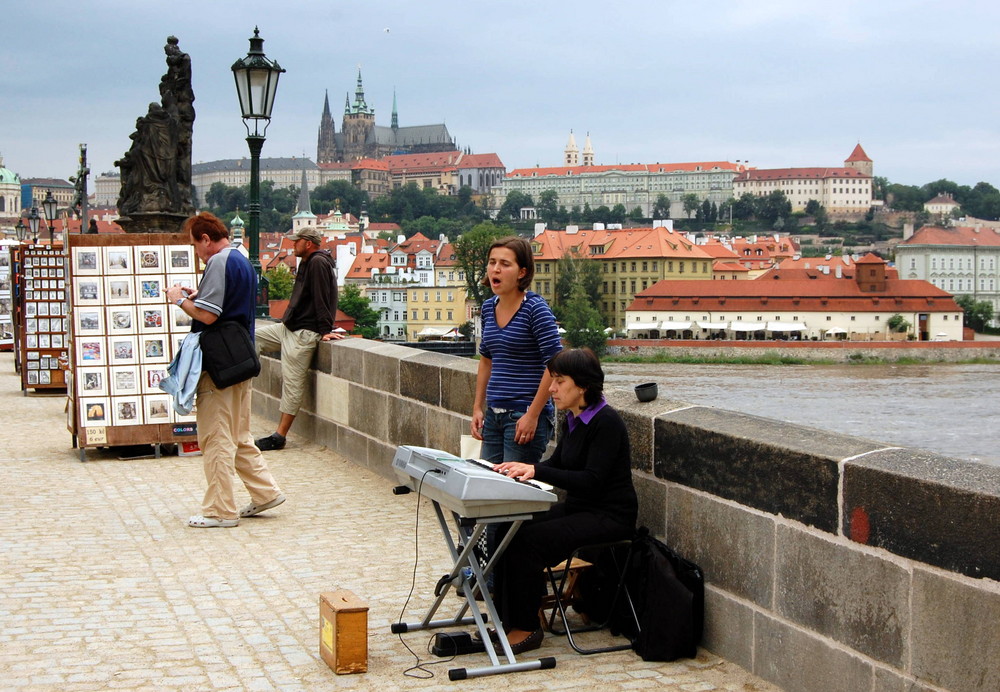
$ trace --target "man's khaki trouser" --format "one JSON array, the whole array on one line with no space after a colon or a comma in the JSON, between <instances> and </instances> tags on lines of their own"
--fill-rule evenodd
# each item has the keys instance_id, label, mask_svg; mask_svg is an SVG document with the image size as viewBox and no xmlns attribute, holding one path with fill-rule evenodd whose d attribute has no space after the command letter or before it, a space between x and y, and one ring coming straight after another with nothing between
<instances>
[{"instance_id":1,"label":"man's khaki trouser","mask_svg":"<svg viewBox=\"0 0 1000 692\"><path fill-rule=\"evenodd\" d=\"M314 353L321 338L319 334L307 329L292 332L280 322L255 329L255 342L258 354L263 350L268 351L280 350L280 358L282 370L282 395L279 407L281 413L296 416L299 410L305 387L305 382Z\"/></svg>"},{"instance_id":2,"label":"man's khaki trouser","mask_svg":"<svg viewBox=\"0 0 1000 692\"><path fill-rule=\"evenodd\" d=\"M255 446L250 430L252 379L221 390L217 388L207 373L203 373L198 385L196 414L199 444L203 456L205 476L208 484L202 506L202 516L224 519L238 518L238 512L234 495L234 472L242 480L254 504L263 504L272 500L282 493L269 470L259 449Z\"/></svg>"}]
</instances>

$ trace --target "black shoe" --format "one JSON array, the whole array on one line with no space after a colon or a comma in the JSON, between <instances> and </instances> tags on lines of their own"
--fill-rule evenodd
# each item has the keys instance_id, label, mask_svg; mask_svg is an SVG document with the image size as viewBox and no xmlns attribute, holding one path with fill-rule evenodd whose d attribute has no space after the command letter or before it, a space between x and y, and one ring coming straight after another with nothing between
<instances>
[{"instance_id":1,"label":"black shoe","mask_svg":"<svg viewBox=\"0 0 1000 692\"><path fill-rule=\"evenodd\" d=\"M536 629L522 641L511 645L511 652L516 655L540 648L544 637L544 632L540 629ZM495 651L501 655L505 654L503 648L499 642L494 642Z\"/></svg>"},{"instance_id":2,"label":"black shoe","mask_svg":"<svg viewBox=\"0 0 1000 692\"><path fill-rule=\"evenodd\" d=\"M269 451L280 450L284 448L286 443L286 438L274 432L273 434L259 439L254 442L260 451Z\"/></svg>"}]
</instances>

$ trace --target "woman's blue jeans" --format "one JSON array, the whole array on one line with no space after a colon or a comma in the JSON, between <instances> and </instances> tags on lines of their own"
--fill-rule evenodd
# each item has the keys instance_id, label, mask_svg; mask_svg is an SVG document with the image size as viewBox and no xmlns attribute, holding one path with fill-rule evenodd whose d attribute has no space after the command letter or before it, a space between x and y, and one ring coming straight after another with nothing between
<instances>
[{"instance_id":1,"label":"woman's blue jeans","mask_svg":"<svg viewBox=\"0 0 1000 692\"><path fill-rule=\"evenodd\" d=\"M539 416L534 437L528 444L517 444L514 439L517 422L525 413L518 411L507 411L499 413L488 407L485 412L482 436L481 455L483 459L492 463L511 461L534 464L540 460L552 435L553 420L549 413L544 412Z\"/></svg>"}]
</instances>

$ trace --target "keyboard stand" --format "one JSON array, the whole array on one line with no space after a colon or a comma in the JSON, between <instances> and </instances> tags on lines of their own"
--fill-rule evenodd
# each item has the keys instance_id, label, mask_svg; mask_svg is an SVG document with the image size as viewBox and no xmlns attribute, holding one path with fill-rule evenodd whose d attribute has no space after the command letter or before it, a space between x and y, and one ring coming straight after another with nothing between
<instances>
[{"instance_id":1,"label":"keyboard stand","mask_svg":"<svg viewBox=\"0 0 1000 692\"><path fill-rule=\"evenodd\" d=\"M433 501L433 506L454 564L450 573L441 579L436 590L436 599L422 620L414 623L392 623L391 632L399 633L452 626L476 624L491 665L477 668L455 668L449 670L449 680L456 680L515 672L554 668L557 662L553 656L530 661L517 662L500 622L493 599L488 590L483 588L497 561L525 520L530 519L532 515L526 514L468 519L450 512L459 538L457 545L439 501ZM481 566L474 550L488 524L511 523L510 528L485 567ZM453 618L433 620L452 587L459 589L465 601ZM501 662L491 643L487 622L497 623L496 634L504 653L505 663ZM474 587L465 577L462 570L469 567L474 577ZM482 611L475 595L482 592Z\"/></svg>"}]
</instances>

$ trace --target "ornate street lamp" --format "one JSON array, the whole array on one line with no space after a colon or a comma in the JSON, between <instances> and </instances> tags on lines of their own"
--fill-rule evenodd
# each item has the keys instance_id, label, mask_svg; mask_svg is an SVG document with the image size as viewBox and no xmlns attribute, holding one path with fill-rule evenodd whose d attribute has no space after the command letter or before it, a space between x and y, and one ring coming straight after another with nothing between
<instances>
[{"instance_id":1,"label":"ornate street lamp","mask_svg":"<svg viewBox=\"0 0 1000 692\"><path fill-rule=\"evenodd\" d=\"M38 230L40 220L37 207L32 207L28 217L30 229L32 234L32 244L37 244Z\"/></svg>"},{"instance_id":2,"label":"ornate street lamp","mask_svg":"<svg viewBox=\"0 0 1000 692\"><path fill-rule=\"evenodd\" d=\"M23 243L26 238L28 229L25 225L22 219L19 218L19 220L15 228L18 241Z\"/></svg>"},{"instance_id":3,"label":"ornate street lamp","mask_svg":"<svg viewBox=\"0 0 1000 692\"><path fill-rule=\"evenodd\" d=\"M259 258L260 210L260 155L265 139L266 130L270 120L279 77L285 70L264 55L263 39L259 37L259 29L255 27L254 36L249 39L250 49L246 57L235 62L232 67L234 74L242 116L248 135L246 139L251 153L250 198L248 217L249 258L259 278L259 290L257 304L257 315L263 317L269 314L266 298L267 292ZM253 132L250 125L253 121Z\"/></svg>"},{"instance_id":4,"label":"ornate street lamp","mask_svg":"<svg viewBox=\"0 0 1000 692\"><path fill-rule=\"evenodd\" d=\"M47 197L43 200L42 204L44 211L46 220L47 218L50 237L50 244L54 243L54 225L53 223L57 215L58 203L56 199L52 196L51 190L47 190Z\"/></svg>"}]
</instances>

